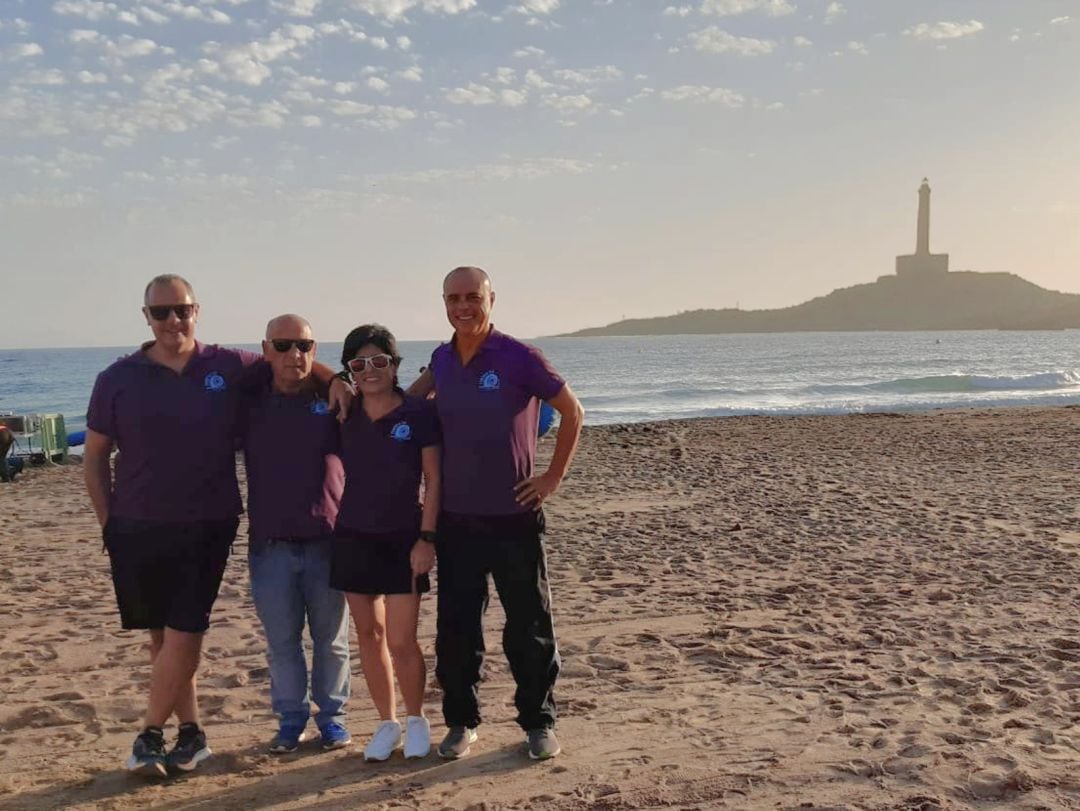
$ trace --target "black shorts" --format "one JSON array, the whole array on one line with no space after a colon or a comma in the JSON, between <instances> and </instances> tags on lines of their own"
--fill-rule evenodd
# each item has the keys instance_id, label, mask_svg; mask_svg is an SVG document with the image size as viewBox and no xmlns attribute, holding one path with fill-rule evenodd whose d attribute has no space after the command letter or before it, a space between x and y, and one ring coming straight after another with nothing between
<instances>
[{"instance_id":1,"label":"black shorts","mask_svg":"<svg viewBox=\"0 0 1080 811\"><path fill-rule=\"evenodd\" d=\"M160 522L116 517L109 519L102 533L110 557L112 576L123 629L171 629L192 633L202 633L208 629L211 610L217 596L232 543L236 535L238 520L187 522Z\"/></svg>"},{"instance_id":2,"label":"black shorts","mask_svg":"<svg viewBox=\"0 0 1080 811\"><path fill-rule=\"evenodd\" d=\"M330 580L330 587L345 592L375 595L410 594L413 590L410 553L418 538L418 530L377 533L365 533L339 528L333 538ZM416 593L420 594L431 590L428 574L416 577Z\"/></svg>"}]
</instances>

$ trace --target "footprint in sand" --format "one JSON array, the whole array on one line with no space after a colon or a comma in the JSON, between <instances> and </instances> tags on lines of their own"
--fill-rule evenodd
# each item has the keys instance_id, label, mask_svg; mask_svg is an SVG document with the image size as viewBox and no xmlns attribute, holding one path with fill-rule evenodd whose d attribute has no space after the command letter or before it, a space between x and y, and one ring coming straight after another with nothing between
<instances>
[{"instance_id":1,"label":"footprint in sand","mask_svg":"<svg viewBox=\"0 0 1080 811\"><path fill-rule=\"evenodd\" d=\"M588 663L601 671L626 671L630 669L630 665L627 661L614 657L602 654L592 654L587 657Z\"/></svg>"},{"instance_id":2,"label":"footprint in sand","mask_svg":"<svg viewBox=\"0 0 1080 811\"><path fill-rule=\"evenodd\" d=\"M96 719L96 710L91 704L76 704L64 707L50 706L35 706L25 708L3 723L0 728L11 731L28 728L36 729L67 725L79 722L84 723Z\"/></svg>"}]
</instances>

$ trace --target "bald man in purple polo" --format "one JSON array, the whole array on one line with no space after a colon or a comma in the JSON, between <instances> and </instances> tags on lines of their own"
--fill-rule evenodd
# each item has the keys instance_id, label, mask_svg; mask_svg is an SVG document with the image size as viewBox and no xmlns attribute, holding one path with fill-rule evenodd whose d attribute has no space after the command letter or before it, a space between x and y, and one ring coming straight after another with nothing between
<instances>
[{"instance_id":1,"label":"bald man in purple polo","mask_svg":"<svg viewBox=\"0 0 1080 811\"><path fill-rule=\"evenodd\" d=\"M138 351L115 362L97 377L88 409L84 472L88 492L103 532L123 628L149 630L152 668L144 728L135 741L126 768L150 776L165 776L170 769L191 771L211 754L198 720L196 675L203 639L237 528L241 505L235 467L237 420L241 392L268 374L259 354L199 343L194 337L199 310L191 284L181 277L169 274L153 278L144 291L143 313L154 337ZM180 723L176 745L166 755L163 726L174 712ZM325 384L334 379L331 369L321 365L317 372ZM114 447L120 450L113 473L109 458ZM332 398L340 397L340 383Z\"/></svg>"},{"instance_id":2,"label":"bald man in purple polo","mask_svg":"<svg viewBox=\"0 0 1080 811\"><path fill-rule=\"evenodd\" d=\"M437 676L444 691L443 712L449 730L437 751L450 760L467 754L481 720L477 693L484 650L483 619L488 600L488 574L492 577L506 615L502 642L516 682L517 722L526 733L529 755L535 760L556 756L561 749L554 732L557 711L552 691L560 666L554 631L543 539L545 526L542 505L559 488L577 448L584 412L577 398L540 351L496 330L490 320L496 296L486 272L476 267L458 267L444 279L443 297L454 338L434 351L429 369L413 387L412 393L436 392L436 403L444 434L442 510L438 526L438 563ZM540 400L546 401L562 415L552 461L546 471L536 476L534 468Z\"/></svg>"},{"instance_id":3,"label":"bald man in purple polo","mask_svg":"<svg viewBox=\"0 0 1080 811\"><path fill-rule=\"evenodd\" d=\"M279 728L268 748L273 755L296 751L309 721L312 701L317 707L315 720L324 750L344 748L352 739L344 725L346 704L350 690L348 619L344 594L330 587L331 540L344 486L344 473L339 455L339 426L311 377L317 348L309 322L300 316L286 313L269 321L262 347L273 377L247 394L241 421L248 490L249 558L252 597L267 639L272 709L279 720ZM312 641L310 675L304 648L305 625Z\"/></svg>"}]
</instances>

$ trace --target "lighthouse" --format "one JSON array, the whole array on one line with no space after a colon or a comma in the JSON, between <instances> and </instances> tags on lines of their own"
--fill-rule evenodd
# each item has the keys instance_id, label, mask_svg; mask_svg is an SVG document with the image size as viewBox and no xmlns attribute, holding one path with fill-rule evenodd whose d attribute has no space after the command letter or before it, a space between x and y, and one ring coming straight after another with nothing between
<instances>
[{"instance_id":1,"label":"lighthouse","mask_svg":"<svg viewBox=\"0 0 1080 811\"><path fill-rule=\"evenodd\" d=\"M948 273L948 254L931 254L929 246L930 216L930 204L931 190L928 181L925 177L918 191L919 199L917 223L916 245L915 254L896 256L896 274L902 277L923 277Z\"/></svg>"}]
</instances>

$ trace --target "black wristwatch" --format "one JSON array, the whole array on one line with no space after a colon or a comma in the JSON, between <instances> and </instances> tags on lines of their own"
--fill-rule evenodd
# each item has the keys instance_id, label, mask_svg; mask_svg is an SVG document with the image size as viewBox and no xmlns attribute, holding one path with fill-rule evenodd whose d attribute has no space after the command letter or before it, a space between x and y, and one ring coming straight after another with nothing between
<instances>
[{"instance_id":1,"label":"black wristwatch","mask_svg":"<svg viewBox=\"0 0 1080 811\"><path fill-rule=\"evenodd\" d=\"M426 542L432 543L436 543L437 537L437 533L434 531L424 530L419 531L419 539Z\"/></svg>"}]
</instances>

